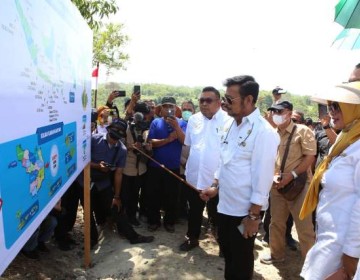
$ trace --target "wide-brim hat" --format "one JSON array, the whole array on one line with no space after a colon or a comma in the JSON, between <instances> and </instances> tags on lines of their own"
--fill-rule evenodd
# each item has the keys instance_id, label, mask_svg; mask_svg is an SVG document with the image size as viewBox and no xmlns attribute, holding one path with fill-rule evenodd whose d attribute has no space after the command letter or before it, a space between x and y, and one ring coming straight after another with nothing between
<instances>
[{"instance_id":1,"label":"wide-brim hat","mask_svg":"<svg viewBox=\"0 0 360 280\"><path fill-rule=\"evenodd\" d=\"M360 82L351 82L353 83L349 83L338 85L329 89L330 90L325 90L321 93L312 96L311 99L315 102L323 104L327 104L327 101L333 101L342 103L355 104L360 104Z\"/></svg>"}]
</instances>

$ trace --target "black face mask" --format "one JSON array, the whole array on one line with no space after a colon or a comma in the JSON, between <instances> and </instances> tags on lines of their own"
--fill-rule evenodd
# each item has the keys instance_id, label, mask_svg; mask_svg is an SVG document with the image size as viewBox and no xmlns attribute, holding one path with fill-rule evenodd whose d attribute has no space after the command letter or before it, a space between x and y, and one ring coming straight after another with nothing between
<instances>
[{"instance_id":1,"label":"black face mask","mask_svg":"<svg viewBox=\"0 0 360 280\"><path fill-rule=\"evenodd\" d=\"M120 135L111 131L108 132L109 135L112 139L117 141L120 140L119 136Z\"/></svg>"}]
</instances>

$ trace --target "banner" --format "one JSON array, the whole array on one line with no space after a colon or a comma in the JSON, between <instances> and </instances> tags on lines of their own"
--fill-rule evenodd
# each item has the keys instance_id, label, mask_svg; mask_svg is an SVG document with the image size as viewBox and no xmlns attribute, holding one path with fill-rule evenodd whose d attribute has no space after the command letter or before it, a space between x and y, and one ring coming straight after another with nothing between
<instances>
[{"instance_id":1,"label":"banner","mask_svg":"<svg viewBox=\"0 0 360 280\"><path fill-rule=\"evenodd\" d=\"M68 0L36 0L32 1L12 0L2 0L0 4L0 57L1 65L0 70L1 84L0 91L3 119L0 124L0 276L63 194L90 160L90 137L91 89L92 33L75 6Z\"/></svg>"}]
</instances>

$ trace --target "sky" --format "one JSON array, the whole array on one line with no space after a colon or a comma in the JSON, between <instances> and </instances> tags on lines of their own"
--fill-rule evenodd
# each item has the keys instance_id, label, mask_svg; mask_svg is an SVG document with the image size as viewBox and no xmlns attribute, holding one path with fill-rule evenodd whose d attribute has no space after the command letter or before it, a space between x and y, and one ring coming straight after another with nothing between
<instances>
[{"instance_id":1,"label":"sky","mask_svg":"<svg viewBox=\"0 0 360 280\"><path fill-rule=\"evenodd\" d=\"M295 94L304 95L314 95L334 85L347 80L350 73L356 64L360 62L359 51L339 50L330 46L343 27L334 22L334 10L337 0L185 0L118 0L119 11L110 21L125 24L124 32L131 38L125 50L130 56L126 71L121 70L108 77L100 70L99 83L111 81L123 83L156 83L189 86L213 86L223 90L223 81L229 77L245 74L254 76L262 90L271 90L278 85Z\"/></svg>"}]
</instances>

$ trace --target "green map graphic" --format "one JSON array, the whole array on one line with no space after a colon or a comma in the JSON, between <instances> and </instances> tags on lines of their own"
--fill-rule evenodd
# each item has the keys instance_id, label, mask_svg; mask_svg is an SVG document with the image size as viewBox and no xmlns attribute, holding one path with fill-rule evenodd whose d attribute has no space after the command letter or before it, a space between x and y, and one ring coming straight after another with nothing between
<instances>
[{"instance_id":1,"label":"green map graphic","mask_svg":"<svg viewBox=\"0 0 360 280\"><path fill-rule=\"evenodd\" d=\"M44 162L41 149L36 147L34 152L30 152L30 151L21 147L19 144L16 148L17 159L22 162L22 167L25 168L25 172L29 175L29 190L32 196L35 196L40 188L45 177L45 169Z\"/></svg>"}]
</instances>

